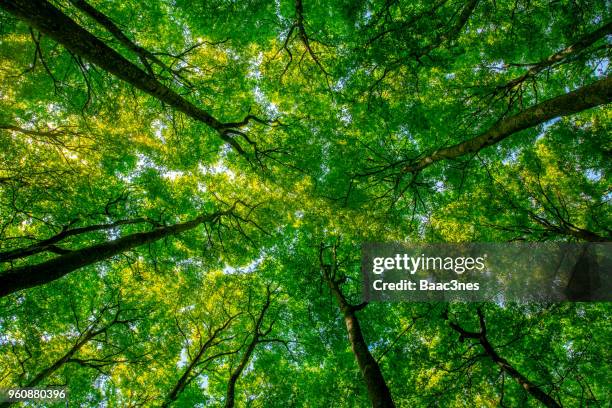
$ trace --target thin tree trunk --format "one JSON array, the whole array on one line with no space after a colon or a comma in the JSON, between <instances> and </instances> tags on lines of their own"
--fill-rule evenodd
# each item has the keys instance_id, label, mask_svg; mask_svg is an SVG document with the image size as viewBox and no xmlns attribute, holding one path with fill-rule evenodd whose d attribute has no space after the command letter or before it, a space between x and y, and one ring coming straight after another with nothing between
<instances>
[{"instance_id":1,"label":"thin tree trunk","mask_svg":"<svg viewBox=\"0 0 612 408\"><path fill-rule=\"evenodd\" d=\"M107 327L105 327L100 329L88 332L84 338L78 342L63 356L54 363L54 364L40 372L37 376L27 383L25 387L34 387L52 374L60 368L67 362L87 343L93 338L107 330Z\"/></svg>"},{"instance_id":2,"label":"thin tree trunk","mask_svg":"<svg viewBox=\"0 0 612 408\"><path fill-rule=\"evenodd\" d=\"M402 168L402 173L415 173L439 161L458 158L467 154L474 153L499 142L515 133L540 124L557 117L565 116L598 106L612 102L612 77L607 77L571 92L548 100L525 110L513 116L500 120L487 131L480 135L471 139L449 147L440 149L425 157Z\"/></svg>"},{"instance_id":3,"label":"thin tree trunk","mask_svg":"<svg viewBox=\"0 0 612 408\"><path fill-rule=\"evenodd\" d=\"M506 360L500 356L493 347L486 336L487 330L482 310L478 308L478 313L481 330L480 332L470 332L465 330L455 323L451 322L450 326L460 334L461 341L466 338L477 339L491 360L512 377L520 384L522 388L549 408L561 408L561 405L539 387L529 380Z\"/></svg>"},{"instance_id":4,"label":"thin tree trunk","mask_svg":"<svg viewBox=\"0 0 612 408\"><path fill-rule=\"evenodd\" d=\"M485 337L480 342L485 351L494 362L518 382L527 392L540 401L546 406L552 408L561 408L561 406L550 396L539 387L530 381L510 364L508 361L498 355L497 353Z\"/></svg>"},{"instance_id":5,"label":"thin tree trunk","mask_svg":"<svg viewBox=\"0 0 612 408\"><path fill-rule=\"evenodd\" d=\"M584 36L576 42L562 50L551 55L545 59L530 66L526 73L510 81L501 88L511 88L519 84L524 82L528 79L534 77L547 68L564 61L570 58L578 55L587 48L600 39L612 33L612 22L611 22Z\"/></svg>"},{"instance_id":6,"label":"thin tree trunk","mask_svg":"<svg viewBox=\"0 0 612 408\"><path fill-rule=\"evenodd\" d=\"M241 359L237 367L232 372L228 381L224 408L233 408L235 404L235 390L237 382L249 361L257 345L262 341L262 337L266 336L272 329L272 324L263 334L261 331L265 315L271 303L271 293L268 286L266 300L257 318L253 332L253 337Z\"/></svg>"},{"instance_id":7,"label":"thin tree trunk","mask_svg":"<svg viewBox=\"0 0 612 408\"><path fill-rule=\"evenodd\" d=\"M191 360L181 376L166 397L162 405L163 408L166 408L176 401L187 385L195 378L194 371L199 364L201 364L204 356L209 349L219 343L214 343L214 342L222 332L228 328L231 323L238 315L238 313L228 318L223 325L217 328L200 348L195 357ZM230 354L228 353L221 353L218 355L225 354Z\"/></svg>"},{"instance_id":8,"label":"thin tree trunk","mask_svg":"<svg viewBox=\"0 0 612 408\"><path fill-rule=\"evenodd\" d=\"M237 382L241 375L248 362L258 343L258 339L256 335L249 344L239 364L236 368L231 374L228 382L224 407L227 408L233 408L235 404L235 390Z\"/></svg>"},{"instance_id":9,"label":"thin tree trunk","mask_svg":"<svg viewBox=\"0 0 612 408\"><path fill-rule=\"evenodd\" d=\"M123 320L119 321L119 314L121 310L119 304L116 304L118 308L113 320L101 327L97 327L97 323L102 317L105 311L110 309L106 306L102 307L102 312L96 320L96 323L91 326L83 333L79 336L80 340L77 341L63 356L56 360L53 364L39 372L36 376L26 383L23 387L35 387L48 378L67 363L71 362L73 356L81 350L86 344L99 335L106 332L112 326L119 323L126 323L129 321ZM0 404L0 408L6 408L14 405L14 402L5 402Z\"/></svg>"},{"instance_id":10,"label":"thin tree trunk","mask_svg":"<svg viewBox=\"0 0 612 408\"><path fill-rule=\"evenodd\" d=\"M77 343L63 356L59 359L55 361L52 365L48 367L43 370L23 387L34 387L51 375L65 364L76 353L90 340L98 334L98 332L92 332L83 339ZM7 408L14 405L14 402L5 402L0 404L0 408Z\"/></svg>"},{"instance_id":11,"label":"thin tree trunk","mask_svg":"<svg viewBox=\"0 0 612 408\"><path fill-rule=\"evenodd\" d=\"M86 266L91 265L136 247L190 230L206 222L211 222L216 220L220 217L228 214L231 210L219 212L208 215L202 215L190 221L165 227L160 227L148 232L139 232L111 241L76 250L35 265L27 265L11 269L0 274L0 297L25 289L45 284L60 278L73 271Z\"/></svg>"},{"instance_id":12,"label":"thin tree trunk","mask_svg":"<svg viewBox=\"0 0 612 408\"><path fill-rule=\"evenodd\" d=\"M167 407L175 401L192 379L192 373L194 369L200 361L205 352L207 351L210 344L214 338L210 338L200 349L197 354L187 367L179 379L166 398L166 399L162 405L162 407Z\"/></svg>"}]
</instances>

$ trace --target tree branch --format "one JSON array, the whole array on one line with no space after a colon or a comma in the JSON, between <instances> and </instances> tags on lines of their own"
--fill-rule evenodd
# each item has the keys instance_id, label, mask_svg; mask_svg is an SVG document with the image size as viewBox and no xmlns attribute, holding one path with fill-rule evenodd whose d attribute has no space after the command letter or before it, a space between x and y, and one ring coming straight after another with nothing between
<instances>
[{"instance_id":1,"label":"tree branch","mask_svg":"<svg viewBox=\"0 0 612 408\"><path fill-rule=\"evenodd\" d=\"M487 338L487 329L484 314L481 308L477 308L480 328L480 332L471 332L464 329L454 322L449 322L450 327L459 333L461 343L466 339L474 339L478 341L483 348L486 354L491 360L512 377L530 394L541 402L546 406L552 408L561 408L560 404L555 401L550 395L546 393L539 387L530 381L506 360L499 355Z\"/></svg>"},{"instance_id":2,"label":"tree branch","mask_svg":"<svg viewBox=\"0 0 612 408\"><path fill-rule=\"evenodd\" d=\"M576 56L600 39L603 38L612 33L612 22L611 22L584 36L573 44L558 52L551 55L545 59L533 64L527 64L529 68L526 73L510 81L504 85L498 87L498 89L503 88L501 89L513 88L536 76L544 70L556 64L565 62L569 59ZM508 64L512 66L517 64Z\"/></svg>"},{"instance_id":3,"label":"tree branch","mask_svg":"<svg viewBox=\"0 0 612 408\"><path fill-rule=\"evenodd\" d=\"M217 132L224 141L229 142L223 133L227 128L222 122L203 109L198 107L159 81L152 75L131 62L79 25L53 5L45 0L0 0L0 7L45 34L52 38L73 53L98 66L122 80L147 93L192 118L208 126ZM244 149L237 149L238 143L234 141L231 145L240 155L246 155ZM152 53L146 53L149 58ZM130 47L139 47L134 44Z\"/></svg>"},{"instance_id":4,"label":"tree branch","mask_svg":"<svg viewBox=\"0 0 612 408\"><path fill-rule=\"evenodd\" d=\"M201 215L192 220L185 222L163 227L159 227L147 232L134 233L114 240L79 249L38 264L22 266L0 273L0 298L20 290L48 283L60 278L73 271L112 257L133 248L190 230L204 223L215 223L223 216L230 214L235 206L225 211L218 211L214 213Z\"/></svg>"},{"instance_id":5,"label":"tree branch","mask_svg":"<svg viewBox=\"0 0 612 408\"><path fill-rule=\"evenodd\" d=\"M502 119L481 135L449 147L440 149L427 156L422 158L403 167L400 173L416 173L439 161L458 158L471 153L475 153L489 146L493 145L518 132L540 124L557 117L570 115L584 110L612 102L612 77L608 77L561 96L556 97L529 108L513 116Z\"/></svg>"}]
</instances>

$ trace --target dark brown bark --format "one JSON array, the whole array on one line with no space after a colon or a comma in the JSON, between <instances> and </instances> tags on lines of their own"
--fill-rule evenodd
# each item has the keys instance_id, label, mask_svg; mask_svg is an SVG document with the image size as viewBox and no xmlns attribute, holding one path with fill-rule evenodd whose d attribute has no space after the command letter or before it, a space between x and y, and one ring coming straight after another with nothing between
<instances>
[{"instance_id":1,"label":"dark brown bark","mask_svg":"<svg viewBox=\"0 0 612 408\"><path fill-rule=\"evenodd\" d=\"M113 75L156 98L190 117L207 125L218 132L219 136L233 147L239 154L245 154L244 150L229 131L231 126L221 122L210 114L192 103L125 58L89 32L83 28L57 8L45 0L0 0L0 7L56 41L75 54L92 63L97 65Z\"/></svg>"},{"instance_id":2,"label":"dark brown bark","mask_svg":"<svg viewBox=\"0 0 612 408\"><path fill-rule=\"evenodd\" d=\"M160 83L144 71L126 59L79 25L50 3L44 0L0 0L0 6L10 13L56 41L77 55L99 66L110 73L142 90L193 118L204 123L217 130L222 129L223 125L209 113L195 106L172 90Z\"/></svg>"},{"instance_id":3,"label":"dark brown bark","mask_svg":"<svg viewBox=\"0 0 612 408\"><path fill-rule=\"evenodd\" d=\"M35 265L27 265L11 269L0 274L0 297L25 289L45 284L60 278L73 271L112 257L128 250L145 244L154 242L160 239L185 232L207 222L214 222L221 216L229 214L231 210L206 215L202 215L190 221L169 226L156 228L150 231L131 234L115 240L94 245L67 253Z\"/></svg>"},{"instance_id":4,"label":"dark brown bark","mask_svg":"<svg viewBox=\"0 0 612 408\"><path fill-rule=\"evenodd\" d=\"M579 228L567 228L566 233L575 237L582 240L589 242L610 242L612 238L610 237L605 237L594 232L585 229Z\"/></svg>"},{"instance_id":5,"label":"dark brown bark","mask_svg":"<svg viewBox=\"0 0 612 408\"><path fill-rule=\"evenodd\" d=\"M137 55L149 74L153 75L153 71L151 67L150 62L154 63L166 70L171 71L159 58L147 50L131 41L119 28L111 19L104 14L100 12L84 0L69 0L73 5L85 13L106 29L123 45Z\"/></svg>"},{"instance_id":6,"label":"dark brown bark","mask_svg":"<svg viewBox=\"0 0 612 408\"><path fill-rule=\"evenodd\" d=\"M108 326L100 329L87 332L83 338L79 341L65 354L50 366L43 370L24 386L28 387L34 387L40 383L72 359L73 356L86 344L95 337L107 330Z\"/></svg>"},{"instance_id":7,"label":"dark brown bark","mask_svg":"<svg viewBox=\"0 0 612 408\"><path fill-rule=\"evenodd\" d=\"M354 305L350 304L344 295L340 287L342 280L337 278L335 247L332 248L332 265L323 263L323 247L321 247L320 254L320 262L324 278L333 295L336 300L343 315L350 345L353 353L358 364L367 388L369 398L374 408L393 408L395 405L390 391L386 383L379 365L370 352L363 336L358 317L356 316L356 312L364 308L367 304Z\"/></svg>"},{"instance_id":8,"label":"dark brown bark","mask_svg":"<svg viewBox=\"0 0 612 408\"><path fill-rule=\"evenodd\" d=\"M72 251L63 248L59 248L55 245L69 237L96 231L108 230L120 226L147 222L145 219L140 218L132 220L121 220L108 224L99 224L69 229L65 228L57 234L49 238L40 241L24 248L20 248L3 252L0 252L0 262L5 262L22 258L46 251L57 253L68 253Z\"/></svg>"},{"instance_id":9,"label":"dark brown bark","mask_svg":"<svg viewBox=\"0 0 612 408\"><path fill-rule=\"evenodd\" d=\"M516 380L521 386L526 391L541 402L546 406L552 408L561 408L561 405L539 387L529 380L506 360L498 354L487 338L487 330L484 315L481 309L478 309L478 313L481 331L479 332L470 332L465 330L457 324L453 322L450 323L451 328L460 333L460 340L462 341L467 338L476 339L484 349L489 358L503 370Z\"/></svg>"},{"instance_id":10,"label":"dark brown bark","mask_svg":"<svg viewBox=\"0 0 612 408\"><path fill-rule=\"evenodd\" d=\"M369 396L373 407L377 408L390 407L395 407L390 391L385 381L379 366L376 361L370 353L362 333L359 321L354 311L344 311L343 313L350 344L361 371L367 387Z\"/></svg>"},{"instance_id":11,"label":"dark brown bark","mask_svg":"<svg viewBox=\"0 0 612 408\"><path fill-rule=\"evenodd\" d=\"M228 381L226 396L224 407L227 408L233 408L235 404L235 390L237 382L239 378L251 357L258 343L259 343L257 337L254 337L250 343L248 344L247 348L235 370L232 372Z\"/></svg>"},{"instance_id":12,"label":"dark brown bark","mask_svg":"<svg viewBox=\"0 0 612 408\"><path fill-rule=\"evenodd\" d=\"M224 407L227 408L233 408L235 404L235 390L237 382L249 361L255 349L262 339L264 337L271 331L272 327L271 325L266 332L262 332L261 330L266 313L270 306L271 300L271 293L268 287L266 300L256 320L252 338L247 347L237 367L232 371L228 382Z\"/></svg>"},{"instance_id":13,"label":"dark brown bark","mask_svg":"<svg viewBox=\"0 0 612 408\"><path fill-rule=\"evenodd\" d=\"M446 148L442 148L423 158L402 168L402 173L416 173L439 161L459 158L468 154L477 152L501 141L515 133L543 123L554 118L568 115L611 102L612 98L612 77L608 77L561 96L550 99L523 111L513 116L505 118L499 121L484 133L471 139Z\"/></svg>"},{"instance_id":14,"label":"dark brown bark","mask_svg":"<svg viewBox=\"0 0 612 408\"><path fill-rule=\"evenodd\" d=\"M44 131L38 130L34 130L22 128L14 125L4 123L0 123L0 129L2 129L17 132L31 136L36 136L52 138L65 134L65 132L59 129L50 130Z\"/></svg>"}]
</instances>

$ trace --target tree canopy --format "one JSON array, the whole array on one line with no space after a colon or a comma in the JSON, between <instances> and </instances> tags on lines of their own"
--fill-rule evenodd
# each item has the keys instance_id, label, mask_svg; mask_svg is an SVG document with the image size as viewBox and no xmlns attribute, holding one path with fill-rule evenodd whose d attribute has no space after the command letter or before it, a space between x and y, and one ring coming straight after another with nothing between
<instances>
[{"instance_id":1,"label":"tree canopy","mask_svg":"<svg viewBox=\"0 0 612 408\"><path fill-rule=\"evenodd\" d=\"M602 0L336 0L216 1L0 0L0 388L67 385L71 406L163 407L384 407L609 406L612 381L610 303L564 303L548 304L361 302L360 247L363 242L457 243L526 241L601 242L612 238L612 126L610 60L612 49L612 3Z\"/></svg>"}]
</instances>

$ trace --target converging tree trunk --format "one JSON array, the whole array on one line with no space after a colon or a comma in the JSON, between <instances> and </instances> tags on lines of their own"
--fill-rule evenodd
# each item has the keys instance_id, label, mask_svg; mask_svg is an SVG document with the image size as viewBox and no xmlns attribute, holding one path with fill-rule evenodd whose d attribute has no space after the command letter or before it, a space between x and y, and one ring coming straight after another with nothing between
<instances>
[{"instance_id":1,"label":"converging tree trunk","mask_svg":"<svg viewBox=\"0 0 612 408\"><path fill-rule=\"evenodd\" d=\"M0 252L0 262L6 262L27 257L36 254L44 252L50 252L58 254L65 254L71 252L69 249L61 248L56 245L70 237L91 232L107 230L126 225L142 223L147 221L141 218L130 220L120 220L112 223L91 225L83 227L72 228L66 227L60 232L52 237L41 240L36 243L23 248Z\"/></svg>"},{"instance_id":2,"label":"converging tree trunk","mask_svg":"<svg viewBox=\"0 0 612 408\"><path fill-rule=\"evenodd\" d=\"M320 264L324 279L331 291L343 315L349 340L353 353L358 364L367 388L369 398L374 408L390 408L395 406L391 393L386 383L379 365L370 352L367 344L363 336L359 321L355 313L368 305L365 303L354 305L350 304L344 295L340 287L341 283L344 281L343 277L339 276L337 268L336 249L335 245L331 247L332 259L331 264L326 264L323 259L324 246L322 245L319 252L320 260Z\"/></svg>"},{"instance_id":3,"label":"converging tree trunk","mask_svg":"<svg viewBox=\"0 0 612 408\"><path fill-rule=\"evenodd\" d=\"M416 173L439 161L459 158L470 153L474 153L499 142L515 133L543 123L554 118L573 114L594 107L612 102L612 77L605 78L566 94L553 98L531 107L515 115L500 120L487 131L476 137L449 147L437 150L431 154L405 166L402 170L403 173Z\"/></svg>"},{"instance_id":4,"label":"converging tree trunk","mask_svg":"<svg viewBox=\"0 0 612 408\"><path fill-rule=\"evenodd\" d=\"M270 306L272 293L269 286L266 289L266 299L262 308L255 321L251 340L248 344L244 354L241 358L239 363L231 373L227 387L225 403L224 408L233 408L235 404L235 391L237 382L249 361L258 344L264 341L266 336L271 332L274 324L274 321L264 330L262 332L262 328L265 316Z\"/></svg>"},{"instance_id":5,"label":"converging tree trunk","mask_svg":"<svg viewBox=\"0 0 612 408\"><path fill-rule=\"evenodd\" d=\"M101 306L97 316L93 317L91 322L85 330L80 332L76 341L62 356L57 359L49 366L43 369L21 386L26 387L35 387L42 383L65 365L69 363L74 363L84 365L88 365L93 368L111 365L115 362L112 357L98 356L92 361L79 359L75 357L84 346L105 334L114 326L119 325L127 325L134 322L135 319L122 316L123 309L120 300L113 304L108 304ZM13 402L0 403L0 408L6 408L17 404ZM117 348L113 348L112 355L113 357L117 355L119 351ZM104 321L106 313L113 317L107 321ZM107 343L106 339L101 342ZM76 325L78 328L78 319Z\"/></svg>"},{"instance_id":6,"label":"converging tree trunk","mask_svg":"<svg viewBox=\"0 0 612 408\"><path fill-rule=\"evenodd\" d=\"M85 266L91 265L139 246L149 243L193 229L204 223L214 222L221 217L230 213L233 209L199 216L192 220L186 222L164 227L159 227L147 232L134 233L114 240L72 251L39 264L22 266L10 269L0 274L0 297L25 289L45 284L60 278L69 273Z\"/></svg>"},{"instance_id":7,"label":"converging tree trunk","mask_svg":"<svg viewBox=\"0 0 612 408\"><path fill-rule=\"evenodd\" d=\"M128 60L95 36L79 25L55 6L44 0L0 0L0 7L61 44L75 54L90 62L95 64L126 82L180 111L192 118L205 124L217 131L221 138L241 154L245 153L239 143L231 136L230 129L246 125L253 116L249 114L242 122L226 123L221 122L206 111L198 107L171 89L160 82L153 76ZM137 53L138 58L151 58L151 54L129 41L118 29L114 30L109 19L103 19L101 13L96 13L91 7L87 8L86 3L77 2L80 8L85 10L108 29L125 45L131 50ZM153 58L153 62L159 61Z\"/></svg>"},{"instance_id":8,"label":"converging tree trunk","mask_svg":"<svg viewBox=\"0 0 612 408\"><path fill-rule=\"evenodd\" d=\"M84 0L70 0L71 3L80 10L84 12L113 35L119 42L138 56L141 62L145 67L150 75L154 76L153 70L150 64L154 63L165 69L169 68L152 53L136 44L129 39L110 18L100 12Z\"/></svg>"},{"instance_id":9,"label":"converging tree trunk","mask_svg":"<svg viewBox=\"0 0 612 408\"><path fill-rule=\"evenodd\" d=\"M71 347L67 352L48 367L45 368L41 371L33 378L24 385L24 387L35 387L46 379L71 360L74 355L86 344L95 337L103 332L107 327L95 330L91 330L85 333L78 342ZM4 402L0 404L0 408L6 408L15 405L15 402Z\"/></svg>"},{"instance_id":10,"label":"converging tree trunk","mask_svg":"<svg viewBox=\"0 0 612 408\"><path fill-rule=\"evenodd\" d=\"M460 339L462 342L465 338L476 339L480 344L488 357L504 371L516 380L522 388L549 408L561 408L561 405L539 387L529 380L506 360L498 354L487 338L487 328L482 310L479 307L478 312L480 327L480 332L470 332L465 330L454 322L450 322L450 326L460 334Z\"/></svg>"},{"instance_id":11,"label":"converging tree trunk","mask_svg":"<svg viewBox=\"0 0 612 408\"><path fill-rule=\"evenodd\" d=\"M236 314L228 317L222 325L217 327L214 331L209 331L209 336L204 343L202 343L194 357L189 362L185 369L173 387L167 395L161 406L165 408L173 404L191 381L200 374L198 367L205 363L221 356L231 354L236 352L220 352L208 357L205 356L212 348L224 341L221 337L222 333L229 328L230 325L239 314Z\"/></svg>"}]
</instances>

